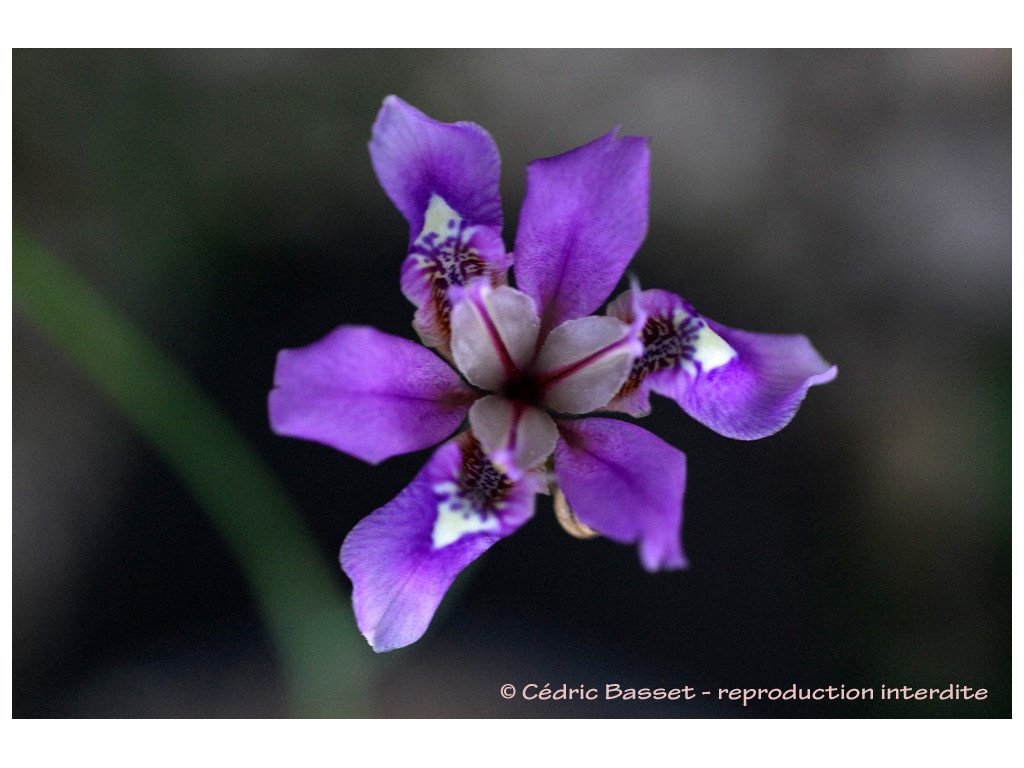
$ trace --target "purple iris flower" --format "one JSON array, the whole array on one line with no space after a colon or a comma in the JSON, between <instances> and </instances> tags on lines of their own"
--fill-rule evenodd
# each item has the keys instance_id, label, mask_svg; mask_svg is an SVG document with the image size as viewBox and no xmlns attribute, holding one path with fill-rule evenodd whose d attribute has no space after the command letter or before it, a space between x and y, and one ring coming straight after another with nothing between
<instances>
[{"instance_id":1,"label":"purple iris flower","mask_svg":"<svg viewBox=\"0 0 1024 768\"><path fill-rule=\"evenodd\" d=\"M354 584L353 601L358 626L376 652L405 646L421 638L450 583L471 561L532 518L536 493L553 493L557 516L570 533L638 544L641 562L648 571L686 567L680 536L686 471L685 454L633 423L607 416L612 412L645 416L651 391L675 400L691 416L727 437L756 440L787 425L810 386L832 380L837 373L803 336L766 335L730 329L700 315L685 300L667 291L630 289L611 302L604 315L592 315L612 292L647 231L649 151L646 138L609 134L565 154L531 163L513 254L502 242L498 150L488 133L473 123L441 124L392 95L383 101L368 148L383 189L410 224L410 245L401 272L401 290L416 307L413 324L424 346L366 327L344 326L305 348L280 351L269 401L270 422L276 433L320 442L371 463L438 444L468 420L468 428L440 445L408 487L352 529L341 548L340 563ZM508 269L513 269L516 287L508 286Z\"/></svg>"}]
</instances>

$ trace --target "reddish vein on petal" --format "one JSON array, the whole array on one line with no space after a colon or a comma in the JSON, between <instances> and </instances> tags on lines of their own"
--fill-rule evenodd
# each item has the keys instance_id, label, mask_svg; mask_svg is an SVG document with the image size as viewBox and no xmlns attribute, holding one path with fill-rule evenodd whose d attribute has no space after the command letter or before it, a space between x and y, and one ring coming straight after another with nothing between
<instances>
[{"instance_id":1,"label":"reddish vein on petal","mask_svg":"<svg viewBox=\"0 0 1024 768\"><path fill-rule=\"evenodd\" d=\"M524 411L523 405L517 402L513 402L511 425L509 439L508 450L511 455L515 455L518 428Z\"/></svg>"},{"instance_id":2,"label":"reddish vein on petal","mask_svg":"<svg viewBox=\"0 0 1024 768\"><path fill-rule=\"evenodd\" d=\"M510 377L516 374L518 370L503 340L478 291L474 291L469 297L477 310L496 350L503 366Z\"/></svg>"},{"instance_id":3,"label":"reddish vein on petal","mask_svg":"<svg viewBox=\"0 0 1024 768\"><path fill-rule=\"evenodd\" d=\"M628 333L625 337L607 346L588 355L580 360L573 362L539 377L539 384L544 387L554 384L588 366L602 357L615 351L620 347L627 346L634 341Z\"/></svg>"}]
</instances>

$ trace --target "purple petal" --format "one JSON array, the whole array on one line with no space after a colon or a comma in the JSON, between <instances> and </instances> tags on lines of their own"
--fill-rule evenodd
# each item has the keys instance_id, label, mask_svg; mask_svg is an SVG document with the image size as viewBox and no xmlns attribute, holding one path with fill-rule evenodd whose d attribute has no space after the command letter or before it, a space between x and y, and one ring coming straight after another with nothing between
<instances>
[{"instance_id":1,"label":"purple petal","mask_svg":"<svg viewBox=\"0 0 1024 768\"><path fill-rule=\"evenodd\" d=\"M639 301L648 316L643 332L645 349L622 389L608 408L639 416L649 412L648 392L653 391L673 399L692 417L724 436L747 440L758 439L775 433L790 422L810 386L834 380L838 369L824 361L805 336L797 335L773 335L734 330L701 316L684 299L665 291L652 290L641 293ZM632 317L634 299L627 291L609 306L608 313L627 321Z\"/></svg>"},{"instance_id":2,"label":"purple petal","mask_svg":"<svg viewBox=\"0 0 1024 768\"><path fill-rule=\"evenodd\" d=\"M684 568L688 565L681 546L682 506L686 473L685 455L644 429L630 423L607 418L589 418L560 424L561 436L555 451L555 473L558 483L574 513L581 522L612 540L623 543L639 542L641 563L649 571Z\"/></svg>"},{"instance_id":3,"label":"purple petal","mask_svg":"<svg viewBox=\"0 0 1024 768\"><path fill-rule=\"evenodd\" d=\"M500 157L492 138L480 126L465 122L447 124L432 119L395 96L386 97L373 129L369 147L372 163L383 188L410 224L410 251L402 266L401 285L403 293L417 308L413 324L424 343L448 355L450 298L449 290L482 275L494 285L504 283L511 260L501 239L502 216L499 192Z\"/></svg>"},{"instance_id":4,"label":"purple petal","mask_svg":"<svg viewBox=\"0 0 1024 768\"><path fill-rule=\"evenodd\" d=\"M459 426L477 395L467 388L453 369L423 346L367 327L343 326L319 341L301 349L281 350L275 370L275 388L269 395L270 423L277 434L318 441L373 464L392 456L425 448L440 442Z\"/></svg>"},{"instance_id":5,"label":"purple petal","mask_svg":"<svg viewBox=\"0 0 1024 768\"><path fill-rule=\"evenodd\" d=\"M346 538L340 553L341 566L354 584L353 601L357 625L375 651L382 652L409 645L424 634L442 598L458 573L499 539L515 531L532 516L537 482L531 474L513 485L487 461L473 437L467 434L440 447L412 482L396 498L361 521Z\"/></svg>"},{"instance_id":6,"label":"purple petal","mask_svg":"<svg viewBox=\"0 0 1024 768\"><path fill-rule=\"evenodd\" d=\"M470 122L442 123L429 117L396 96L388 96L384 101L373 128L369 149L373 166L384 190L409 223L413 237L421 232L432 196L437 194L464 219L474 225L485 225L501 231L502 215L499 191L500 157L494 141L483 128Z\"/></svg>"},{"instance_id":7,"label":"purple petal","mask_svg":"<svg viewBox=\"0 0 1024 768\"><path fill-rule=\"evenodd\" d=\"M543 333L565 321L589 314L605 301L644 238L647 229L649 152L646 138L627 136L617 140L614 132L565 154L531 163L527 175L527 188L515 244L517 286L535 299L541 315Z\"/></svg>"},{"instance_id":8,"label":"purple petal","mask_svg":"<svg viewBox=\"0 0 1024 768\"><path fill-rule=\"evenodd\" d=\"M508 268L511 264L511 254L506 254L499 232L482 226L471 226L436 194L431 200L423 230L410 247L410 253L403 263L401 273L401 287L404 294L417 308L413 325L425 345L437 347L447 357L449 350L453 294L476 278L495 287L506 282Z\"/></svg>"}]
</instances>

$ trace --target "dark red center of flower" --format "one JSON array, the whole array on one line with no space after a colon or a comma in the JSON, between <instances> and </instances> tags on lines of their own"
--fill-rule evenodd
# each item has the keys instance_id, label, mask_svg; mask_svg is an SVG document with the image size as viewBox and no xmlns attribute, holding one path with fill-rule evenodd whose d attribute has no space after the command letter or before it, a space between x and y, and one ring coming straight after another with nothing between
<instances>
[{"instance_id":1,"label":"dark red center of flower","mask_svg":"<svg viewBox=\"0 0 1024 768\"><path fill-rule=\"evenodd\" d=\"M507 379L501 393L508 400L526 405L539 405L543 394L543 390L540 383L535 377L516 371Z\"/></svg>"}]
</instances>

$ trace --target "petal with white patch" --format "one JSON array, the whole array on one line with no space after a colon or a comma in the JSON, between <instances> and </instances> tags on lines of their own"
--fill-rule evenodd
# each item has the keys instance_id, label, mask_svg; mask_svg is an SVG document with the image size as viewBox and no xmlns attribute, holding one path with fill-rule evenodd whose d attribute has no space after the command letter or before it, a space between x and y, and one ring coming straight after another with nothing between
<instances>
[{"instance_id":1,"label":"petal with white patch","mask_svg":"<svg viewBox=\"0 0 1024 768\"><path fill-rule=\"evenodd\" d=\"M512 258L506 253L499 233L488 227L471 225L440 196L433 193L424 218L423 228L411 245L401 272L401 287L404 294L417 308L413 325L425 344L447 351L451 332L450 317L453 300L452 294L476 279L484 277L491 286L503 283Z\"/></svg>"},{"instance_id":2,"label":"petal with white patch","mask_svg":"<svg viewBox=\"0 0 1024 768\"><path fill-rule=\"evenodd\" d=\"M759 439L780 430L792 419L809 387L833 380L837 369L823 360L805 336L760 334L730 329L700 315L685 300L667 291L649 290L640 294L639 303L647 315L642 332L644 354L634 363L627 379L608 408L640 416L650 411L649 391L673 398L688 414L720 434L737 439ZM638 300L627 291L609 306L608 314L630 322Z\"/></svg>"},{"instance_id":3,"label":"petal with white patch","mask_svg":"<svg viewBox=\"0 0 1024 768\"><path fill-rule=\"evenodd\" d=\"M384 190L410 225L409 254L402 267L402 291L417 308L413 324L424 343L437 348L446 357L449 353L450 290L478 277L487 277L493 285L503 284L512 261L501 240L502 212L499 191L500 157L493 139L483 128L470 122L444 123L431 118L394 95L386 97L373 127L369 148L373 167Z\"/></svg>"},{"instance_id":4,"label":"petal with white patch","mask_svg":"<svg viewBox=\"0 0 1024 768\"><path fill-rule=\"evenodd\" d=\"M500 159L497 147L491 136L481 126L468 122L444 123L433 119L396 96L388 96L383 103L373 127L369 150L374 170L387 195L408 221L413 237L423 229L432 194L439 195L471 224L488 226L500 232L502 224L502 212L499 191Z\"/></svg>"},{"instance_id":5,"label":"petal with white patch","mask_svg":"<svg viewBox=\"0 0 1024 768\"><path fill-rule=\"evenodd\" d=\"M340 556L342 567L353 583L353 604L359 629L378 653L405 646L419 639L426 630L443 596L459 572L498 540L514 532L532 516L538 483L534 474L514 483L494 468L470 434L465 434L441 446L411 483L397 497L362 520L345 539Z\"/></svg>"}]
</instances>

